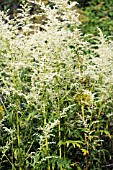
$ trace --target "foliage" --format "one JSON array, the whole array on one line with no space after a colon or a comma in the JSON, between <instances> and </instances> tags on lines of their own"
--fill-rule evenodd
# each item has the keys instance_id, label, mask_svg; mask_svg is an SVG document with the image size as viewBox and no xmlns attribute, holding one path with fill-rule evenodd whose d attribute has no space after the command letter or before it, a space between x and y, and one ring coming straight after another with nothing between
<instances>
[{"instance_id":1,"label":"foliage","mask_svg":"<svg viewBox=\"0 0 113 170\"><path fill-rule=\"evenodd\" d=\"M98 34L97 30L97 26L98 27L102 30L105 35L110 36L108 35L113 35L113 21L112 23L113 17L113 2L112 0L106 1L108 0L94 0L96 1L91 0L86 2L86 1L81 2L83 1L78 0L79 4L80 3L78 12L79 10L80 14L81 14L80 19L82 23L81 28L84 34L91 34L89 33L96 35Z\"/></svg>"},{"instance_id":2,"label":"foliage","mask_svg":"<svg viewBox=\"0 0 113 170\"><path fill-rule=\"evenodd\" d=\"M108 41L99 28L99 36L95 37L89 37L83 36L81 32L78 28L80 24L76 10L71 10L76 3L69 4L67 1L59 0L52 0L50 5L45 7L44 3L37 2L37 6L41 9L39 14L30 14L30 8L27 3L22 4L21 11L18 12L14 19L9 19L9 17L0 11L0 69L1 79L0 94L1 98L0 105L0 129L1 136L0 141L1 145L0 148L1 160L0 169L4 169L21 170L46 170L85 169L83 170L94 169L102 169L102 165L106 163L106 158L110 157L110 153L104 147L106 140L112 138L109 129L113 121L112 109L113 71L113 63L112 59L113 51L113 41ZM43 25L39 23L33 23L32 18L46 16ZM94 44L90 44L86 39L93 39Z\"/></svg>"},{"instance_id":3,"label":"foliage","mask_svg":"<svg viewBox=\"0 0 113 170\"><path fill-rule=\"evenodd\" d=\"M80 18L79 18L82 23L80 26L80 28L84 34L91 34L89 33L96 35L98 34L97 27L98 27L102 30L105 35L110 36L108 35L113 35L113 21L112 23L113 17L113 4L112 0L106 1L108 0L77 0L78 3L76 7L77 10L80 15ZM19 0L5 0L7 1L0 2L0 9L2 9L5 11L9 10L9 13L11 18L15 16L17 12L17 9L20 8L20 4L24 2L25 1ZM32 11L36 12L37 9L35 5L32 4ZM45 3L45 5L49 4L51 2L48 0L40 0ZM75 2L75 0L69 0L69 2ZM25 2L27 2L26 0Z\"/></svg>"}]
</instances>

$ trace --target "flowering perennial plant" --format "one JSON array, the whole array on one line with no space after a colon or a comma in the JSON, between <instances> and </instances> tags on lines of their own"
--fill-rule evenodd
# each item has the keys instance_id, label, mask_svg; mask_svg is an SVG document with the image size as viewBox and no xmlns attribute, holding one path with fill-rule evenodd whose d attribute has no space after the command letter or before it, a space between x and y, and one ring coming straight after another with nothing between
<instances>
[{"instance_id":1,"label":"flowering perennial plant","mask_svg":"<svg viewBox=\"0 0 113 170\"><path fill-rule=\"evenodd\" d=\"M7 167L13 170L19 169L20 170L26 169L39 170L60 170L77 168L78 170L82 169L86 170L91 169L101 168L102 164L101 159L106 163L106 152L104 145L107 137L111 138L109 126L112 122L112 112L113 68L113 42L106 39L100 29L100 35L94 39L95 43L91 45L90 41L86 41L78 27L80 25L78 13L73 8L77 3L70 3L66 0L52 0L46 5L41 2L28 1L22 5L14 19L9 19L1 10L0 15L0 76L1 80L0 91L0 122L1 136L0 140L1 144L0 149L1 156L0 161L1 161L0 168L1 170ZM36 3L37 8L41 10L35 14L30 14L30 3ZM43 18L43 24L33 22L34 17Z\"/></svg>"}]
</instances>

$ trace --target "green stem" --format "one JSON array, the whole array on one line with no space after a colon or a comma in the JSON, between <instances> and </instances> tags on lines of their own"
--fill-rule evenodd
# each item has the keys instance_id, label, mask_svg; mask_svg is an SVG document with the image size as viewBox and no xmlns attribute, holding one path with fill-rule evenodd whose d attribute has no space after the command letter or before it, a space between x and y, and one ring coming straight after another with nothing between
<instances>
[{"instance_id":1,"label":"green stem","mask_svg":"<svg viewBox=\"0 0 113 170\"><path fill-rule=\"evenodd\" d=\"M14 155L13 148L13 133L11 137L12 139L12 163L13 167L12 165L12 170L14 170L14 164L13 153Z\"/></svg>"},{"instance_id":2,"label":"green stem","mask_svg":"<svg viewBox=\"0 0 113 170\"><path fill-rule=\"evenodd\" d=\"M52 170L54 170L54 165L52 165Z\"/></svg>"},{"instance_id":3,"label":"green stem","mask_svg":"<svg viewBox=\"0 0 113 170\"><path fill-rule=\"evenodd\" d=\"M6 154L5 156L6 158L9 162L13 168L13 170L16 170L16 168L15 168L13 163L12 165L12 163L7 156Z\"/></svg>"},{"instance_id":4,"label":"green stem","mask_svg":"<svg viewBox=\"0 0 113 170\"><path fill-rule=\"evenodd\" d=\"M58 126L59 132L59 141L61 141L61 132L60 121ZM61 153L61 146L59 149L59 155L61 160L62 154L61 156L62 151Z\"/></svg>"},{"instance_id":5,"label":"green stem","mask_svg":"<svg viewBox=\"0 0 113 170\"><path fill-rule=\"evenodd\" d=\"M84 112L84 104L83 103L81 107L82 113L82 115L84 126L85 124L84 120L85 122Z\"/></svg>"},{"instance_id":6,"label":"green stem","mask_svg":"<svg viewBox=\"0 0 113 170\"><path fill-rule=\"evenodd\" d=\"M17 133L18 145L19 151L20 149L20 132L19 121L18 112L16 112L16 116L17 126ZM19 164L19 170L22 170L21 163L20 161Z\"/></svg>"},{"instance_id":7,"label":"green stem","mask_svg":"<svg viewBox=\"0 0 113 170\"><path fill-rule=\"evenodd\" d=\"M58 126L59 134L59 143L61 140L61 128L60 121ZM62 157L62 150L60 145L59 150L59 156L61 160ZM60 162L60 170L62 170L62 164Z\"/></svg>"},{"instance_id":8,"label":"green stem","mask_svg":"<svg viewBox=\"0 0 113 170\"><path fill-rule=\"evenodd\" d=\"M44 116L44 127L45 127L47 123L46 112L46 99L43 100L45 100L44 103L44 107L42 108L44 108L43 112ZM45 153L47 157L49 154L48 150L49 152L48 139L47 133L45 137L46 153ZM48 158L48 170L50 170L50 163Z\"/></svg>"},{"instance_id":9,"label":"green stem","mask_svg":"<svg viewBox=\"0 0 113 170\"><path fill-rule=\"evenodd\" d=\"M45 84L43 79L43 92L44 100L43 109L44 123L44 127L46 127L47 121L46 108L47 101L47 97L45 93ZM49 154L49 150L48 139L47 133L45 137L46 153L45 151L46 156L50 155ZM46 75L46 60L44 60L44 72ZM50 170L50 162L48 157L48 170Z\"/></svg>"},{"instance_id":10,"label":"green stem","mask_svg":"<svg viewBox=\"0 0 113 170\"><path fill-rule=\"evenodd\" d=\"M60 92L59 85L60 80L58 76L56 79L56 81L57 87L56 85L57 99L58 104L57 108L57 112L60 118L60 97L59 90ZM59 62L58 62L60 58L59 59L59 55L55 56L57 57L57 63L56 61L57 71L56 69L57 73L58 75L60 71L60 69ZM59 121L58 128L59 142L61 141L61 124ZM61 160L62 156L62 149L60 145L59 147L59 157ZM60 163L60 170L62 170L62 163Z\"/></svg>"},{"instance_id":11,"label":"green stem","mask_svg":"<svg viewBox=\"0 0 113 170\"><path fill-rule=\"evenodd\" d=\"M82 113L82 117L84 125L84 130L86 128L85 121L84 107L84 105L83 103L81 107ZM86 153L85 158L85 170L88 170L88 157ZM84 138L87 144L87 138L85 132L84 134ZM87 147L87 149L88 149L88 148Z\"/></svg>"},{"instance_id":12,"label":"green stem","mask_svg":"<svg viewBox=\"0 0 113 170\"><path fill-rule=\"evenodd\" d=\"M58 114L60 114L60 102L59 95L60 97L59 92L59 88L57 88L58 98ZM61 140L61 126L60 121L58 125L59 139L59 143ZM59 150L59 156L61 160L62 157L62 149L60 145ZM60 170L62 170L62 164L60 162Z\"/></svg>"},{"instance_id":13,"label":"green stem","mask_svg":"<svg viewBox=\"0 0 113 170\"><path fill-rule=\"evenodd\" d=\"M18 112L16 112L16 116L17 124L17 134L18 144L19 149L20 147L20 135L19 122Z\"/></svg>"}]
</instances>

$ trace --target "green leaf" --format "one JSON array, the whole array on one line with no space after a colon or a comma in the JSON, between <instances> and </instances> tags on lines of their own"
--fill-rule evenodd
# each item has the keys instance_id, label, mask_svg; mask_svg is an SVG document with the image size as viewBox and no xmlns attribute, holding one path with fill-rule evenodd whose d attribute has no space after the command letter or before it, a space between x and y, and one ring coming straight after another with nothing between
<instances>
[{"instance_id":1,"label":"green leaf","mask_svg":"<svg viewBox=\"0 0 113 170\"><path fill-rule=\"evenodd\" d=\"M106 130L100 130L101 134L105 133L108 137L109 136L110 139L111 137L110 133Z\"/></svg>"},{"instance_id":2,"label":"green leaf","mask_svg":"<svg viewBox=\"0 0 113 170\"><path fill-rule=\"evenodd\" d=\"M65 142L67 144L67 148L71 143L75 149L75 146L79 148L81 147L80 143L81 144L83 143L80 141L75 141L69 140Z\"/></svg>"},{"instance_id":3,"label":"green leaf","mask_svg":"<svg viewBox=\"0 0 113 170\"><path fill-rule=\"evenodd\" d=\"M61 139L58 144L59 148L60 146L65 144L65 141L64 143Z\"/></svg>"},{"instance_id":4,"label":"green leaf","mask_svg":"<svg viewBox=\"0 0 113 170\"><path fill-rule=\"evenodd\" d=\"M80 150L84 153L82 154L85 155L89 154L88 150L84 149L82 149Z\"/></svg>"}]
</instances>

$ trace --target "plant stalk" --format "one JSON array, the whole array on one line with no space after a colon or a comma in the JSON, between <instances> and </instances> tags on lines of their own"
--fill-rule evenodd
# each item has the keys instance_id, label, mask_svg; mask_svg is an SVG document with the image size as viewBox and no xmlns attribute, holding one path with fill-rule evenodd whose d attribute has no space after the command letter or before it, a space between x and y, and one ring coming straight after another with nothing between
<instances>
[{"instance_id":1,"label":"plant stalk","mask_svg":"<svg viewBox=\"0 0 113 170\"><path fill-rule=\"evenodd\" d=\"M84 109L84 105L83 103L81 107L82 113L82 117L84 125L84 128L86 128L85 121L85 116ZM85 170L88 170L88 157L86 153L85 158ZM85 132L84 134L84 138L87 143L87 138Z\"/></svg>"}]
</instances>

